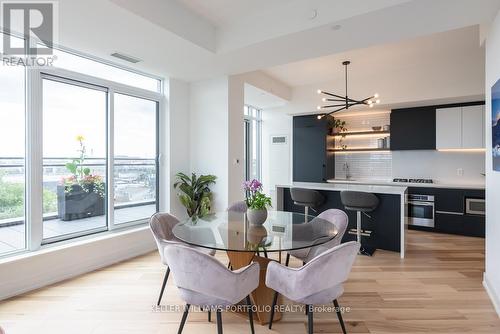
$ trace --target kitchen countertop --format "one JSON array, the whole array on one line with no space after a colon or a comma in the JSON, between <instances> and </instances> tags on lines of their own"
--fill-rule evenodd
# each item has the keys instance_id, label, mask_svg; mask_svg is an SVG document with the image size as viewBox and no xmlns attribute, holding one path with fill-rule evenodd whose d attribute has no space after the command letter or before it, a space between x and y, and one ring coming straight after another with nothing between
<instances>
[{"instance_id":1,"label":"kitchen countertop","mask_svg":"<svg viewBox=\"0 0 500 334\"><path fill-rule=\"evenodd\" d=\"M406 192L407 186L403 184L390 184L388 183L379 185L375 184L345 182L314 183L303 182L295 182L290 184L284 185L276 185L276 188L286 188L295 187L318 190L336 191L340 191L347 190L368 192L384 194L389 194L404 195Z\"/></svg>"},{"instance_id":2,"label":"kitchen countertop","mask_svg":"<svg viewBox=\"0 0 500 334\"><path fill-rule=\"evenodd\" d=\"M330 184L341 184L364 185L396 186L411 187L441 188L464 189L485 189L485 183L476 183L442 182L436 181L433 183L400 183L392 182L392 180L368 179L355 179L351 180L341 179L331 179L326 181Z\"/></svg>"}]
</instances>

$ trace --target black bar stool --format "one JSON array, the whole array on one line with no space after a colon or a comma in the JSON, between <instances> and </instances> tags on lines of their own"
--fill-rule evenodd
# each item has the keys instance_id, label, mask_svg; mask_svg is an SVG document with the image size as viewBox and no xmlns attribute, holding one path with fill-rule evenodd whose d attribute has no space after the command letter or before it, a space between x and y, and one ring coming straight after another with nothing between
<instances>
[{"instance_id":1,"label":"black bar stool","mask_svg":"<svg viewBox=\"0 0 500 334\"><path fill-rule=\"evenodd\" d=\"M309 189L299 188L291 188L290 191L291 197L295 205L302 206L305 208L305 212L306 220L307 222L307 217L309 213L309 209L310 207L313 211L324 203L325 197L318 191Z\"/></svg>"},{"instance_id":2,"label":"black bar stool","mask_svg":"<svg viewBox=\"0 0 500 334\"><path fill-rule=\"evenodd\" d=\"M351 211L355 211L357 214L357 224L355 232L357 236L357 240L361 245L361 236L371 236L371 231L366 231L362 230L361 217L362 213L371 219L371 216L367 213L374 211L378 207L379 201L378 197L375 194L371 193L355 191L342 191L340 194L342 204L343 204L346 210ZM369 249L362 246L360 250L360 254L372 256L371 255L375 252L376 248Z\"/></svg>"}]
</instances>

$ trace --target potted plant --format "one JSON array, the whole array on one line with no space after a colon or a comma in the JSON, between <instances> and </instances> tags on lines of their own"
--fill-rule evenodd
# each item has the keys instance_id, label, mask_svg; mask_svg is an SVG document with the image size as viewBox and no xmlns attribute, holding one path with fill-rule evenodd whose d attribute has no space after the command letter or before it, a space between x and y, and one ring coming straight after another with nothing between
<instances>
[{"instance_id":1,"label":"potted plant","mask_svg":"<svg viewBox=\"0 0 500 334\"><path fill-rule=\"evenodd\" d=\"M194 221L207 215L211 210L212 193L209 187L211 184L215 184L216 176L212 175L200 175L199 177L194 173L192 173L191 177L183 173L177 173L176 176L177 180L174 184L174 188L182 191L178 195L180 202L186 209L188 216Z\"/></svg>"},{"instance_id":2,"label":"potted plant","mask_svg":"<svg viewBox=\"0 0 500 334\"><path fill-rule=\"evenodd\" d=\"M247 217L250 223L256 225L263 225L267 218L267 208L271 206L271 198L266 196L262 191L262 183L255 179L249 181L245 181L243 186L246 194L247 213Z\"/></svg>"},{"instance_id":3,"label":"potted plant","mask_svg":"<svg viewBox=\"0 0 500 334\"><path fill-rule=\"evenodd\" d=\"M64 221L68 221L95 216L104 215L105 211L105 201L104 199L105 185L101 176L96 174L92 174L90 168L84 166L86 155L86 147L84 143L84 137L80 135L75 138L79 143L79 157L70 162L66 163L65 167L72 175L68 177L63 177L57 188L57 196L58 218Z\"/></svg>"},{"instance_id":4,"label":"potted plant","mask_svg":"<svg viewBox=\"0 0 500 334\"><path fill-rule=\"evenodd\" d=\"M346 122L336 118L330 116L329 121L329 128L330 134L334 136L336 135L340 135L339 140L339 144L340 148L344 150L347 149L347 144L346 146L343 142L346 136L345 134L348 130L346 126Z\"/></svg>"}]
</instances>

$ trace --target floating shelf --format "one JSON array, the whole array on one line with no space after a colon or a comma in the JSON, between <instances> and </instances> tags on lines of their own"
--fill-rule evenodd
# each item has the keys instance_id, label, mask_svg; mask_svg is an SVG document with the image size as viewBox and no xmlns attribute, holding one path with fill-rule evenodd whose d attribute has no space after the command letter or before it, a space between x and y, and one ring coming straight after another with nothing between
<instances>
[{"instance_id":1,"label":"floating shelf","mask_svg":"<svg viewBox=\"0 0 500 334\"><path fill-rule=\"evenodd\" d=\"M390 152L390 148L360 148L358 149L328 149L329 152Z\"/></svg>"},{"instance_id":2,"label":"floating shelf","mask_svg":"<svg viewBox=\"0 0 500 334\"><path fill-rule=\"evenodd\" d=\"M390 136L390 131L364 131L360 132L348 132L331 135L328 136L335 137L341 137L346 136L344 137L353 136L369 136L386 135Z\"/></svg>"}]
</instances>

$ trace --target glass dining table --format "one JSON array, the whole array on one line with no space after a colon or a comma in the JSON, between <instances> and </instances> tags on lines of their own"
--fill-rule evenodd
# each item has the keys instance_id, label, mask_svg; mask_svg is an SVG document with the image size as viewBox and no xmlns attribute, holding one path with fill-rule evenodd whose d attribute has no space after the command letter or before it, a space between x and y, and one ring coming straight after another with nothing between
<instances>
[{"instance_id":1,"label":"glass dining table","mask_svg":"<svg viewBox=\"0 0 500 334\"><path fill-rule=\"evenodd\" d=\"M174 227L172 231L176 238L190 245L226 252L233 270L246 266L252 262L259 262L261 270L259 286L251 295L253 303L256 307L255 315L259 323L264 324L268 322L274 292L265 286L265 279L267 264L272 260L268 258L268 253L305 249L320 245L333 239L339 234L335 225L328 221L323 219L298 213L278 211L269 211L264 225L254 225L249 222L245 212L226 211L210 214L197 220L189 219L182 221ZM279 320L282 314L277 310L273 319Z\"/></svg>"}]
</instances>

